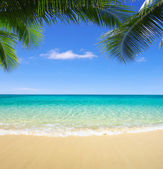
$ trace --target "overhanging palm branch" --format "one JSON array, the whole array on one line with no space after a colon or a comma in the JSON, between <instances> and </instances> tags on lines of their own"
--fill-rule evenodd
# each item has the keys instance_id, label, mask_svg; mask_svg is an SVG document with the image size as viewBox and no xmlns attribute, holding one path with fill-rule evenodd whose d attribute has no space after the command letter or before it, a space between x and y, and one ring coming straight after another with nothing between
<instances>
[{"instance_id":1,"label":"overhanging palm branch","mask_svg":"<svg viewBox=\"0 0 163 169\"><path fill-rule=\"evenodd\" d=\"M81 20L85 22L92 22L99 25L104 25L108 26L110 25L114 26L129 16L129 11L123 6L115 0L60 0L36 0L38 1L32 0L5 0L5 5L3 5L3 9L1 6L0 9L0 19L7 20L9 19L10 21L11 22L15 20L14 18L22 19L23 21L42 24L44 20L47 23L53 22L54 23L61 21L62 22L70 22L79 23ZM4 2L4 0L0 1Z\"/></svg>"},{"instance_id":2,"label":"overhanging palm branch","mask_svg":"<svg viewBox=\"0 0 163 169\"><path fill-rule=\"evenodd\" d=\"M125 18L128 17L128 13L129 11L121 5L120 4L117 0L11 0L1 0L1 4L0 9L1 10L0 15L0 19L1 17L5 18L6 17L11 19L14 17L21 18L25 21L31 22L36 21L42 24L44 20L46 23L50 23L52 20L55 24L58 21L72 22L79 23L80 20L83 20L85 22L91 22L95 23L99 25L113 25L113 26L118 23ZM3 15L6 14L8 15Z\"/></svg>"},{"instance_id":3,"label":"overhanging palm branch","mask_svg":"<svg viewBox=\"0 0 163 169\"><path fill-rule=\"evenodd\" d=\"M153 0L150 4L141 9L136 15L132 16L129 20L122 24L117 28L103 35L104 40L100 42L103 47L104 52L108 52L112 55L116 57L121 61L125 62L128 60L132 60L139 54L151 45L157 38L161 38L163 29L163 0Z\"/></svg>"},{"instance_id":4,"label":"overhanging palm branch","mask_svg":"<svg viewBox=\"0 0 163 169\"><path fill-rule=\"evenodd\" d=\"M13 19L3 20L1 17L0 22L0 29L3 30L7 31L9 33L15 33L13 34L17 35L19 41L22 41L23 45L26 46L34 46L38 45L40 41L42 36L41 31L42 33L42 29L41 25L38 25L38 23L32 24L27 22L27 23L22 20L18 18L14 18L13 16Z\"/></svg>"},{"instance_id":5,"label":"overhanging palm branch","mask_svg":"<svg viewBox=\"0 0 163 169\"><path fill-rule=\"evenodd\" d=\"M15 43L18 41L22 41L24 46L28 46L33 45L31 46L38 45L38 44L42 35L40 32L40 27L37 25L26 25L26 24L22 22L18 22L20 23L16 23L13 27L13 24L10 28L10 25L9 24L5 24L7 25L6 29L3 24L1 24L0 39L0 66L4 68L4 70L8 70L7 71L16 66L18 62L18 59L15 53L16 53L15 48ZM9 29L11 28L11 30Z\"/></svg>"}]
</instances>

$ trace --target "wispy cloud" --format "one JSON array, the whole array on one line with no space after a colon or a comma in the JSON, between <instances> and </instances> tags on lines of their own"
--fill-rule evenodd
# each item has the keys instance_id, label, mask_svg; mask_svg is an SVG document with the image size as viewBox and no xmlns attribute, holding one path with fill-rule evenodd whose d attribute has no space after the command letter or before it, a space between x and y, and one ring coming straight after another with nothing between
<instances>
[{"instance_id":1,"label":"wispy cloud","mask_svg":"<svg viewBox=\"0 0 163 169\"><path fill-rule=\"evenodd\" d=\"M15 88L14 91L18 91L31 92L38 92L40 90L33 88Z\"/></svg>"},{"instance_id":2,"label":"wispy cloud","mask_svg":"<svg viewBox=\"0 0 163 169\"><path fill-rule=\"evenodd\" d=\"M36 59L36 57L32 56L28 57L19 57L18 63L21 64L29 64L31 61L32 60Z\"/></svg>"},{"instance_id":3,"label":"wispy cloud","mask_svg":"<svg viewBox=\"0 0 163 169\"><path fill-rule=\"evenodd\" d=\"M79 54L75 53L71 50L65 51L66 52L61 52L57 49L54 49L47 52L48 53L40 54L40 56L45 57L49 59L58 60L62 60L75 59L79 59L90 58L90 59L98 56L96 56L96 55L89 51L84 52L83 54Z\"/></svg>"},{"instance_id":4,"label":"wispy cloud","mask_svg":"<svg viewBox=\"0 0 163 169\"><path fill-rule=\"evenodd\" d=\"M19 57L18 63L21 64L28 64L29 63L27 59L26 60L23 58Z\"/></svg>"},{"instance_id":5,"label":"wispy cloud","mask_svg":"<svg viewBox=\"0 0 163 169\"><path fill-rule=\"evenodd\" d=\"M136 59L136 62L146 62L146 61L145 57L140 57L142 58Z\"/></svg>"}]
</instances>

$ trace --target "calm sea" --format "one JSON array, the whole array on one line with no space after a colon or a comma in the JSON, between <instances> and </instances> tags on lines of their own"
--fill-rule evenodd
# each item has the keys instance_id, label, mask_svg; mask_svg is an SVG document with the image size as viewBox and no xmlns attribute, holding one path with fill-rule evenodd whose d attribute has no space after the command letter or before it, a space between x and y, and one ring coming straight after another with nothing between
<instances>
[{"instance_id":1,"label":"calm sea","mask_svg":"<svg viewBox=\"0 0 163 169\"><path fill-rule=\"evenodd\" d=\"M78 135L82 136L93 135L115 134L146 131L155 130L159 130L163 129L163 95L147 95L143 96L137 95L0 95L0 135L11 134L38 135L55 136L59 136Z\"/></svg>"}]
</instances>

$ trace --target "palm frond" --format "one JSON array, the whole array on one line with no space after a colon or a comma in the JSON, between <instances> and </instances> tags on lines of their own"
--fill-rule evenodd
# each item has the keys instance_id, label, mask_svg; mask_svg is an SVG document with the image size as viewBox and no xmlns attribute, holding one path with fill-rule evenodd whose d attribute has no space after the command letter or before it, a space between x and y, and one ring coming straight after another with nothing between
<instances>
[{"instance_id":1,"label":"palm frond","mask_svg":"<svg viewBox=\"0 0 163 169\"><path fill-rule=\"evenodd\" d=\"M38 46L40 41L41 41L42 37L41 31L42 33L42 27L39 25L35 25L31 24L33 25L20 24L19 27L20 25L19 29L17 29L13 32L17 34L15 35L18 35L19 39L19 41L22 41L23 45L28 47L31 46Z\"/></svg>"},{"instance_id":2,"label":"palm frond","mask_svg":"<svg viewBox=\"0 0 163 169\"><path fill-rule=\"evenodd\" d=\"M59 21L79 23L81 20L85 22L92 22L99 25L114 26L119 22L121 22L125 17L126 19L129 15L129 10L125 7L121 5L115 0L60 0L36 0L38 1L30 0L23 0L25 1L19 0L5 0L6 5L3 5L3 9L1 6L0 8L1 12L0 13L0 18L6 18L10 18L4 14L13 15L10 17L22 18L27 21L30 22L34 22L32 21L38 22L42 24L44 20L47 24L51 22L55 23ZM1 0L1 2L4 2L4 0ZM111 25L110 23L111 20Z\"/></svg>"},{"instance_id":3,"label":"palm frond","mask_svg":"<svg viewBox=\"0 0 163 169\"><path fill-rule=\"evenodd\" d=\"M3 69L8 71L12 68L14 68L17 64L18 61L15 52L16 54L15 49L16 36L13 34L9 34L8 32L0 31L0 65Z\"/></svg>"},{"instance_id":4,"label":"palm frond","mask_svg":"<svg viewBox=\"0 0 163 169\"><path fill-rule=\"evenodd\" d=\"M136 56L141 53L152 44L155 40L161 36L162 36L163 26L163 1L161 0L157 0L152 2L148 8L144 8L137 13L136 15L132 16L129 20L122 24L117 28L109 32L101 37L105 39L100 42L103 47L103 52L108 52L112 55L116 57L121 61L125 62L128 60L134 60L135 56Z\"/></svg>"},{"instance_id":5,"label":"palm frond","mask_svg":"<svg viewBox=\"0 0 163 169\"><path fill-rule=\"evenodd\" d=\"M84 8L80 8L75 10L77 16L82 16L82 18L86 18L88 20L86 20L87 22L91 21L91 22L95 23L100 26L105 26L114 27L118 25L125 20L130 16L130 11L125 8L123 7L125 6L110 4L109 5L105 5L104 8L101 9L97 8L87 7L86 9Z\"/></svg>"},{"instance_id":6,"label":"palm frond","mask_svg":"<svg viewBox=\"0 0 163 169\"><path fill-rule=\"evenodd\" d=\"M22 18L16 17L10 16L12 17L8 17L8 19L4 17L1 17L0 20L0 29L6 31L10 33L13 33L18 36L18 40L23 42L23 45L26 46L34 46L38 45L40 40L41 40L42 34L41 35L42 29L41 25L38 24L38 22L28 22L28 19L22 20Z\"/></svg>"}]
</instances>

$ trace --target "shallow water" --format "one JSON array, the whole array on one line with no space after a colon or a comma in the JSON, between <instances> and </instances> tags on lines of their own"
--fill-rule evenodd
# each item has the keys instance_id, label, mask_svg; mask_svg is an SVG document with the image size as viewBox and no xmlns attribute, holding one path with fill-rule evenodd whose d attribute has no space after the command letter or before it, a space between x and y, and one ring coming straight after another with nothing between
<instances>
[{"instance_id":1,"label":"shallow water","mask_svg":"<svg viewBox=\"0 0 163 169\"><path fill-rule=\"evenodd\" d=\"M144 96L134 95L0 95L0 134L22 134L41 135L56 136L79 135L93 135L114 134L118 134L126 132L136 132L152 130L163 129L163 95L148 95Z\"/></svg>"}]
</instances>

